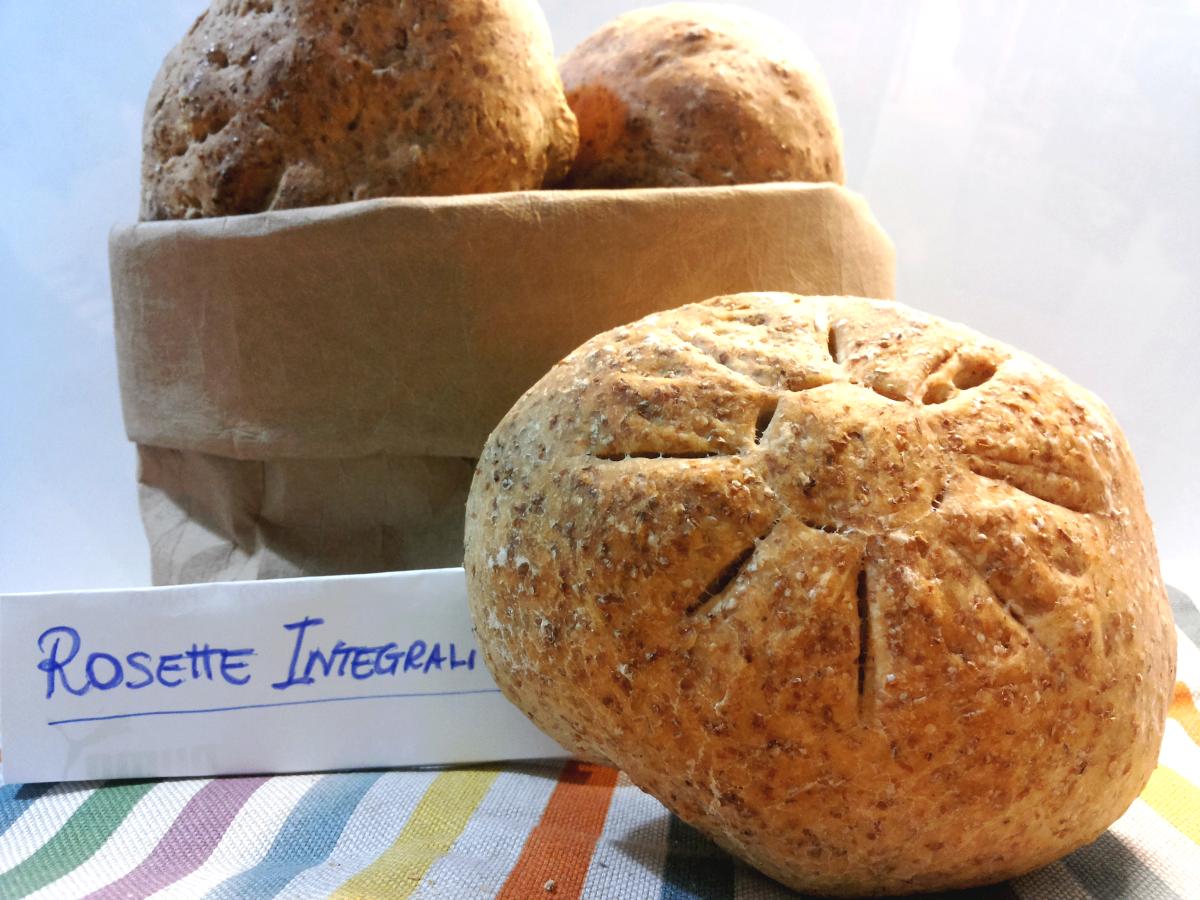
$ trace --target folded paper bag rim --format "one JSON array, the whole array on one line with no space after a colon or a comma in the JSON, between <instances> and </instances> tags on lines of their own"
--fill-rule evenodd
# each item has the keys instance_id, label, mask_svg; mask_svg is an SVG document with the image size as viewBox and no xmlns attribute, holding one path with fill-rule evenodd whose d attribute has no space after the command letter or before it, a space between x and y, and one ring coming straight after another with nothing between
<instances>
[{"instance_id":1,"label":"folded paper bag rim","mask_svg":"<svg viewBox=\"0 0 1200 900\"><path fill-rule=\"evenodd\" d=\"M512 403L562 356L594 334L655 311L727 292L755 290L893 297L895 249L860 195L834 184L774 183L726 187L524 192L432 198L393 198L216 219L145 222L113 229L109 245L121 395L127 434L140 444L246 460L356 458L380 453L471 458Z\"/></svg>"}]
</instances>

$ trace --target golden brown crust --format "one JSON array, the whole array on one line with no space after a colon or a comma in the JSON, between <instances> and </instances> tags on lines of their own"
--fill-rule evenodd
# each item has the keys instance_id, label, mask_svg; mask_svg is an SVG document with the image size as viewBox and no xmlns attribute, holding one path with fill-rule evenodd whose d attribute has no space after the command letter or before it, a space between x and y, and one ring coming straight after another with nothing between
<instances>
[{"instance_id":1,"label":"golden brown crust","mask_svg":"<svg viewBox=\"0 0 1200 900\"><path fill-rule=\"evenodd\" d=\"M621 16L591 35L562 60L560 67L568 100L579 121L580 148L567 183L576 187L684 186L776 181L843 181L841 139L833 105L816 64L782 25L760 14L732 6L678 3L638 10Z\"/></svg>"},{"instance_id":2,"label":"golden brown crust","mask_svg":"<svg viewBox=\"0 0 1200 900\"><path fill-rule=\"evenodd\" d=\"M1033 358L953 324L884 301L747 293L686 306L595 337L556 367L515 406L489 439L468 502L466 563L472 610L485 657L504 693L568 748L616 764L683 818L777 879L806 892L857 894L931 890L992 882L1034 869L1093 839L1129 805L1154 769L1174 667L1174 634L1135 466L1120 431L1101 402Z\"/></svg>"},{"instance_id":3,"label":"golden brown crust","mask_svg":"<svg viewBox=\"0 0 1200 900\"><path fill-rule=\"evenodd\" d=\"M441 195L529 189L556 182L564 176L577 147L577 130L556 70L544 17L534 0L365 0L356 4L322 0L216 0L166 58L149 94L144 130L142 219L161 219L227 215L396 195Z\"/></svg>"}]
</instances>

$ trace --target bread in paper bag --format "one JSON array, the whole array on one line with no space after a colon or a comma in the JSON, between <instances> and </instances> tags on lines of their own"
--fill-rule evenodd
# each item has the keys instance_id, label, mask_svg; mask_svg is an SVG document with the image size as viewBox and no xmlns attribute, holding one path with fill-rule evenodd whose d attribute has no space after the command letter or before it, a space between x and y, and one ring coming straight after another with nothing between
<instances>
[{"instance_id":1,"label":"bread in paper bag","mask_svg":"<svg viewBox=\"0 0 1200 900\"><path fill-rule=\"evenodd\" d=\"M555 67L548 28L536 0L364 0L354 3L325 0L215 0L163 62L147 102L144 131L142 219L162 219L219 216L398 195L440 195L532 189L563 177L577 147L577 130Z\"/></svg>"},{"instance_id":2,"label":"bread in paper bag","mask_svg":"<svg viewBox=\"0 0 1200 900\"><path fill-rule=\"evenodd\" d=\"M1111 414L1095 397L1021 351L893 302L743 293L656 314L590 339L523 396L489 438L471 487L466 533L469 598L483 656L505 694L569 750L617 765L678 815L766 873L801 891L839 895L929 891L989 883L1031 871L1096 838L1136 798L1155 766L1174 669L1174 634L1135 462Z\"/></svg>"},{"instance_id":3,"label":"bread in paper bag","mask_svg":"<svg viewBox=\"0 0 1200 900\"><path fill-rule=\"evenodd\" d=\"M565 56L560 65L567 98L579 121L580 147L568 180L575 187L687 186L773 181L843 181L841 138L833 103L816 62L788 28L759 13L728 5L676 3L628 12L598 30Z\"/></svg>"}]
</instances>

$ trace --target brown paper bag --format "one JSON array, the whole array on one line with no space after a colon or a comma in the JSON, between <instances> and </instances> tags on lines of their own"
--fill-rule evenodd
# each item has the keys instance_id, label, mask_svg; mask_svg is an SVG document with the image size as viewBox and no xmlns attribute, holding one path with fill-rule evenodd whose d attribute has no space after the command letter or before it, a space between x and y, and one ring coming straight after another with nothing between
<instances>
[{"instance_id":1,"label":"brown paper bag","mask_svg":"<svg viewBox=\"0 0 1200 900\"><path fill-rule=\"evenodd\" d=\"M218 219L143 223L113 231L110 250L120 382L127 434L139 444L141 503L157 583L359 572L458 565L461 559L462 510L474 461L487 435L515 400L561 357L594 334L649 313L730 291L769 290L892 297L895 251L859 196L834 185L772 184L714 188L521 193L440 198L399 198Z\"/></svg>"}]
</instances>

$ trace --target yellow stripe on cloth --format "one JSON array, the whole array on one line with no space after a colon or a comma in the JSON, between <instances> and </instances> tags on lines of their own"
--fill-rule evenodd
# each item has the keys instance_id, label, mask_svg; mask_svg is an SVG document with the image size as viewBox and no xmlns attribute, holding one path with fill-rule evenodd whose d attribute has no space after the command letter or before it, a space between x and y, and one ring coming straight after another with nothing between
<instances>
[{"instance_id":1,"label":"yellow stripe on cloth","mask_svg":"<svg viewBox=\"0 0 1200 900\"><path fill-rule=\"evenodd\" d=\"M1200 718L1191 693L1188 687L1183 681L1176 683L1173 696L1169 708L1169 715L1177 720L1192 740L1200 746Z\"/></svg>"},{"instance_id":2,"label":"yellow stripe on cloth","mask_svg":"<svg viewBox=\"0 0 1200 900\"><path fill-rule=\"evenodd\" d=\"M415 891L430 868L456 841L499 774L499 769L450 770L438 776L428 788L394 843L365 869L346 882L333 896L341 900L368 900L372 898L405 899Z\"/></svg>"},{"instance_id":3,"label":"yellow stripe on cloth","mask_svg":"<svg viewBox=\"0 0 1200 900\"><path fill-rule=\"evenodd\" d=\"M1172 769L1159 765L1154 772L1140 797L1174 827L1193 841L1200 845L1200 789Z\"/></svg>"}]
</instances>

